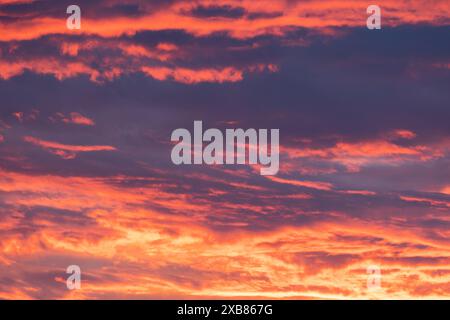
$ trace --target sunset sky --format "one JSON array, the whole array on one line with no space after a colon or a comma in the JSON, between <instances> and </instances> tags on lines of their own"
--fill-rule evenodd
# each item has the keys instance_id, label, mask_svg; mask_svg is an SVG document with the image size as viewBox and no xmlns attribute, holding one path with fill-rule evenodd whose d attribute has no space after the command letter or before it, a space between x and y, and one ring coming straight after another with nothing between
<instances>
[{"instance_id":1,"label":"sunset sky","mask_svg":"<svg viewBox=\"0 0 450 320\"><path fill-rule=\"evenodd\" d=\"M450 299L450 2L446 0L325 1L317 0L151 0L0 0L0 299L215 299L234 298L301 299ZM193 129L194 120L202 120L205 128L280 128L280 170L276 176L262 176L256 165L173 165L171 134L177 128ZM366 8L373 3L382 8L382 30L368 30ZM77 264L82 270L82 289L68 291L66 267ZM67 7L75 3L81 8L81 30L66 29ZM367 289L367 267L374 265L381 267L381 288L375 291Z\"/></svg>"}]
</instances>

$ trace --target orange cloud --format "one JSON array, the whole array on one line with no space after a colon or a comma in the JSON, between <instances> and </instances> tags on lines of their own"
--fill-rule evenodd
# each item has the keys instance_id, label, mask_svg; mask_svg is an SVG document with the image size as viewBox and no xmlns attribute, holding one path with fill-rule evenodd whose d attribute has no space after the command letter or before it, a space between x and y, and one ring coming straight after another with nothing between
<instances>
[{"instance_id":1,"label":"orange cloud","mask_svg":"<svg viewBox=\"0 0 450 320\"><path fill-rule=\"evenodd\" d=\"M131 178L120 176L103 178L93 177L66 177L51 175L31 175L0 171L0 190L11 214L1 216L0 227L3 233L0 245L0 265L14 264L14 268L6 268L2 275L14 279L22 279L27 272L47 272L51 269L64 271L68 260L81 266L83 274L83 290L73 292L67 291L61 274L46 284L58 289L53 297L78 299L97 298L160 298L164 297L197 298L304 298L314 299L375 298L439 298L449 294L444 284L450 280L450 260L448 256L450 242L435 240L419 227L404 228L399 221L381 221L344 217L334 212L334 221L256 231L246 231L238 228L224 232L216 231L203 225L205 215L213 209L218 218L221 210L214 201L200 202L182 193L174 194L164 191L165 183L154 178L138 178L147 184L123 187L121 182ZM45 297L46 291L41 282L16 285L12 289L0 288L0 297L8 299ZM367 266L380 265L382 273L382 289L373 293L367 289ZM38 208L33 214L22 213L23 208ZM69 210L78 214L51 213L56 210ZM28 226L33 230L26 235L18 233ZM176 210L181 214L166 214L165 209ZM63 254L62 262L49 258ZM222 206L229 212L227 201L222 201ZM261 215L268 208L260 207Z\"/></svg>"},{"instance_id":2,"label":"orange cloud","mask_svg":"<svg viewBox=\"0 0 450 320\"><path fill-rule=\"evenodd\" d=\"M218 5L209 1L198 1L194 4L183 2L176 2L171 5L166 5L160 10L149 10L149 13L141 17L113 17L89 19L83 18L82 30L67 30L65 26L66 15L63 11L60 18L48 17L21 19L17 22L6 24L0 38L4 41L34 39L49 34L93 34L105 37L115 37L126 34L132 34L144 30L163 30L177 28L196 35L223 31L240 38L269 34L283 33L283 27L292 26L314 28L341 27L346 26L365 26L367 4L357 0L347 1L309 1L305 2L279 1L235 1L230 0L225 3L231 6L244 8L248 15L234 19L230 19L222 17L208 19L186 15L196 4L201 6ZM444 24L443 17L450 17L450 7L447 1L435 1L431 7L427 1L404 1L385 0L378 4L382 7L384 25L389 26L424 23L433 24ZM253 13L257 13L260 17L256 19L247 18ZM278 16L270 16L274 12L280 12ZM151 8L151 4L143 7Z\"/></svg>"},{"instance_id":3,"label":"orange cloud","mask_svg":"<svg viewBox=\"0 0 450 320\"><path fill-rule=\"evenodd\" d=\"M310 188L321 190L331 190L333 186L331 183L325 182L324 182L297 180L280 178L276 176L265 176L270 180L279 183L292 185L295 186L305 187Z\"/></svg>"},{"instance_id":4,"label":"orange cloud","mask_svg":"<svg viewBox=\"0 0 450 320\"><path fill-rule=\"evenodd\" d=\"M416 137L416 134L413 132L409 130L405 130L399 129L400 130L395 130L392 134L392 135L394 138L397 137L405 139L412 139Z\"/></svg>"},{"instance_id":5,"label":"orange cloud","mask_svg":"<svg viewBox=\"0 0 450 320\"><path fill-rule=\"evenodd\" d=\"M336 169L315 167L316 162L344 165L350 172L372 164L397 165L409 161L428 161L444 157L450 149L450 140L444 140L418 146L415 132L405 129L398 129L371 140L350 141L342 139L326 147L313 147L313 141L295 140L306 148L294 144L281 150L287 161L282 160L283 177L251 175L252 168L203 168L201 173L178 172L175 168L156 170L146 163L135 164L145 169L144 176L111 175L107 176L75 176L44 173L33 167L40 165L23 156L10 156L14 166L0 162L0 276L9 283L0 283L0 299L20 299L197 298L411 299L450 298L450 238L448 210L450 206L444 195L450 193L450 186L437 186L442 194L411 196L390 194L386 202L376 201L383 194L367 190L342 190L337 179L332 182L305 180L286 173L295 172L311 175L336 173ZM112 37L147 30L179 29L195 35L206 35L219 31L240 38L271 34L282 35L298 25L333 35L328 27L341 26L365 27L365 3L358 1L272 1L235 0L222 1L202 0L194 2L174 2L160 10L149 10L145 16L90 19L83 20L83 30L71 32L65 29L65 12L60 18L46 17L22 19L2 25L0 40L35 39L49 34L99 35L95 41L58 43L58 51L64 60L55 59L3 60L7 52L1 52L0 77L6 80L27 71L52 75L61 80L85 74L95 83L133 72L142 72L158 80L171 80L186 84L210 82L223 83L241 81L248 72L278 72L278 66L272 63L245 66L178 68L175 60L185 55L183 46L160 41L150 48L122 42ZM383 22L389 26L413 23L442 24L442 18L449 15L449 1L389 1L382 2ZM117 147L106 145L71 145L25 136L23 141L66 159L72 159L82 152L115 151ZM222 4L244 8L243 16L235 19L224 17L195 18L188 13L199 4L204 6ZM65 287L65 269L68 263L81 265L83 274L82 290L69 292ZM382 272L382 288L374 293L367 288L367 269L368 265L379 265ZM70 124L94 126L96 121L73 111L69 114L57 114L55 120ZM120 57L107 59L98 66L90 60L89 52L102 47L119 51ZM37 119L39 112L15 112L14 117L22 123ZM7 126L0 120L0 143L4 141L3 131ZM330 210L328 201L344 203ZM299 168L298 161L304 160L312 166ZM14 121L21 136L25 126ZM388 207L392 202L400 203L406 207ZM307 45L302 40L286 45ZM140 8L148 8L152 3L144 1ZM19 1L0 0L0 4ZM0 148L9 148L9 140Z\"/></svg>"},{"instance_id":6,"label":"orange cloud","mask_svg":"<svg viewBox=\"0 0 450 320\"><path fill-rule=\"evenodd\" d=\"M76 43L63 43L61 46L61 52L63 55L76 56L77 56L80 49L80 45Z\"/></svg>"},{"instance_id":7,"label":"orange cloud","mask_svg":"<svg viewBox=\"0 0 450 320\"><path fill-rule=\"evenodd\" d=\"M80 75L88 75L92 81L96 81L100 74L98 71L80 62L71 62L67 63L53 59L37 59L39 60L22 61L10 62L0 61L0 78L5 79L6 80L19 75L28 70L41 74L53 74L58 80L62 80L68 78Z\"/></svg>"},{"instance_id":8,"label":"orange cloud","mask_svg":"<svg viewBox=\"0 0 450 320\"><path fill-rule=\"evenodd\" d=\"M358 172L361 166L368 165L375 163L383 163L389 165L394 165L406 161L426 161L443 157L450 148L450 144L445 140L436 142L433 146L424 146L420 145L412 146L402 146L390 141L390 139L400 137L408 139L415 137L414 133L407 131L396 132L394 136L390 135L388 140L380 139L358 142L337 142L334 146L325 148L312 148L308 147L302 148L284 147L281 151L286 153L291 160L301 158L311 158L324 159L344 165L350 171Z\"/></svg>"},{"instance_id":9,"label":"orange cloud","mask_svg":"<svg viewBox=\"0 0 450 320\"><path fill-rule=\"evenodd\" d=\"M111 146L87 146L69 145L53 142L38 139L30 136L24 137L24 141L28 142L35 145L39 146L65 159L72 159L76 157L77 153L82 152L112 151L116 151L116 148Z\"/></svg>"},{"instance_id":10,"label":"orange cloud","mask_svg":"<svg viewBox=\"0 0 450 320\"><path fill-rule=\"evenodd\" d=\"M450 185L445 187L441 190L442 193L449 194L450 196Z\"/></svg>"},{"instance_id":11,"label":"orange cloud","mask_svg":"<svg viewBox=\"0 0 450 320\"><path fill-rule=\"evenodd\" d=\"M62 54L74 57L78 55L81 50L88 52L98 49L120 49L125 56L114 56L104 60L102 64L91 66L92 58L80 57L70 62L63 60L58 57L25 59L19 59L15 61L0 61L0 78L7 80L13 77L21 75L26 71L31 71L39 74L52 75L59 80L85 75L93 82L101 83L107 80L111 81L123 74L141 72L159 81L171 80L187 84L193 84L205 82L213 82L218 83L243 81L245 71L250 73L267 72L279 72L279 67L274 64L259 64L251 65L245 68L231 66L220 68L204 68L192 69L182 67L151 65L155 62L138 59L143 57L165 62L174 58L178 51L177 47L167 43L159 43L154 50L143 46L105 40L104 42L94 41L89 41L78 43L62 43L61 48Z\"/></svg>"},{"instance_id":12,"label":"orange cloud","mask_svg":"<svg viewBox=\"0 0 450 320\"><path fill-rule=\"evenodd\" d=\"M204 82L216 82L220 83L227 82L235 82L243 80L242 71L230 67L219 70L213 69L203 69L197 70L182 68L178 68L172 69L164 67L142 67L142 71L148 75L158 80L163 80L172 79L178 82L189 84Z\"/></svg>"},{"instance_id":13,"label":"orange cloud","mask_svg":"<svg viewBox=\"0 0 450 320\"><path fill-rule=\"evenodd\" d=\"M367 190L345 190L340 192L349 194L362 195L367 196L371 196L376 195L376 192L371 191Z\"/></svg>"},{"instance_id":14,"label":"orange cloud","mask_svg":"<svg viewBox=\"0 0 450 320\"><path fill-rule=\"evenodd\" d=\"M56 115L60 118L62 122L72 124L82 125L87 126L94 126L95 124L94 120L91 119L77 112L72 112L67 116L63 115L65 114L59 113Z\"/></svg>"},{"instance_id":15,"label":"orange cloud","mask_svg":"<svg viewBox=\"0 0 450 320\"><path fill-rule=\"evenodd\" d=\"M434 200L432 199L417 197L404 196L400 196L401 199L405 201L412 202L423 202L428 203L434 206L445 206L450 208L450 202Z\"/></svg>"},{"instance_id":16,"label":"orange cloud","mask_svg":"<svg viewBox=\"0 0 450 320\"><path fill-rule=\"evenodd\" d=\"M318 1L297 2L287 1L225 1L226 6L242 8L245 14L241 17L231 19L224 17L196 17L189 14L196 6L206 7L218 4L203 0L194 3L176 2L164 6L159 10L148 4L140 4L141 9L148 12L138 17L117 16L113 17L83 18L82 30L67 30L65 23L66 16L63 11L60 18L41 15L35 18L29 17L5 24L0 37L2 41L16 41L34 39L47 35L64 35L101 36L95 40L84 40L58 41L57 45L62 57L43 59L0 61L0 78L7 79L20 75L27 70L40 74L51 74L60 80L83 75L87 75L93 82L101 82L114 79L124 74L143 72L154 79L163 80L169 79L188 84L204 82L235 82L243 80L243 72L262 72L259 66L242 67L242 66L192 68L154 65L154 61L148 62L137 61L143 59L167 62L181 58L186 59L183 46L165 42L156 43L152 49L142 45L132 44L116 38L124 35L129 36L142 31L155 31L179 29L196 36L210 35L216 32L225 33L229 36L242 39L258 36L269 35L282 36L291 31L293 27L306 27L328 36L337 36L345 31L339 31L334 27L365 27L367 5L355 0L351 1L329 1L325 3ZM450 15L450 9L446 1L437 1L432 7L423 1L396 1L388 0L379 5L383 8L383 25L391 26L420 23L443 25L442 18ZM80 55L95 49L120 50L125 57L105 59L101 65L93 64L92 59ZM304 39L286 41L285 45L307 45L308 41ZM278 66L273 63L269 63L261 67L272 72L278 72ZM1 56L14 57L9 53L3 52ZM69 62L64 59L74 59Z\"/></svg>"}]
</instances>

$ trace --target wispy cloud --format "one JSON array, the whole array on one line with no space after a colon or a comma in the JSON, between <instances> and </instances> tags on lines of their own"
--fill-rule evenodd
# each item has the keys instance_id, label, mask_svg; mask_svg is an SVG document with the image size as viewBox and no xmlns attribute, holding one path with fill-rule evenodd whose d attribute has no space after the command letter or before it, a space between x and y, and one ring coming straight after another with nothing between
<instances>
[{"instance_id":1,"label":"wispy cloud","mask_svg":"<svg viewBox=\"0 0 450 320\"><path fill-rule=\"evenodd\" d=\"M366 30L366 4L360 1L136 1L79 0L82 11L82 30L72 31L65 29L66 7L49 0L29 1L0 0L0 223L0 299L205 298L432 298L450 297L450 221L448 214L450 200L449 75L450 48L448 39L450 7L448 1L381 1L383 29L379 32ZM280 128L280 168L278 176L261 177L255 166L174 166L170 160L170 133L177 128L191 128L194 120L201 120L209 128ZM82 270L82 290L68 291L65 285L67 265L78 264ZM367 291L368 265L379 265L382 273L382 291Z\"/></svg>"}]
</instances>

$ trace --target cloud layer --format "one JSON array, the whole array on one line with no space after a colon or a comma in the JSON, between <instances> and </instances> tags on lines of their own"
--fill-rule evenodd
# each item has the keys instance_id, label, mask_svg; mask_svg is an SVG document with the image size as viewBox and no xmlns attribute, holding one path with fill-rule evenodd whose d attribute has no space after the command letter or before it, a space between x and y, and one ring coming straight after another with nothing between
<instances>
[{"instance_id":1,"label":"cloud layer","mask_svg":"<svg viewBox=\"0 0 450 320\"><path fill-rule=\"evenodd\" d=\"M366 4L358 1L77 1L82 10L82 30L76 31L65 29L67 1L2 1L0 7L0 239L0 298L12 299L165 298L448 298L450 294L450 132L448 124L450 117L450 42L450 4L445 1L381 1L383 30L366 30ZM170 133L177 128L192 129L194 120L202 120L206 128L280 128L280 170L278 176L260 176L257 166L174 166L170 160ZM67 291L65 268L75 264L82 268L82 290ZM374 292L367 289L367 266L381 266L382 288Z\"/></svg>"}]
</instances>

